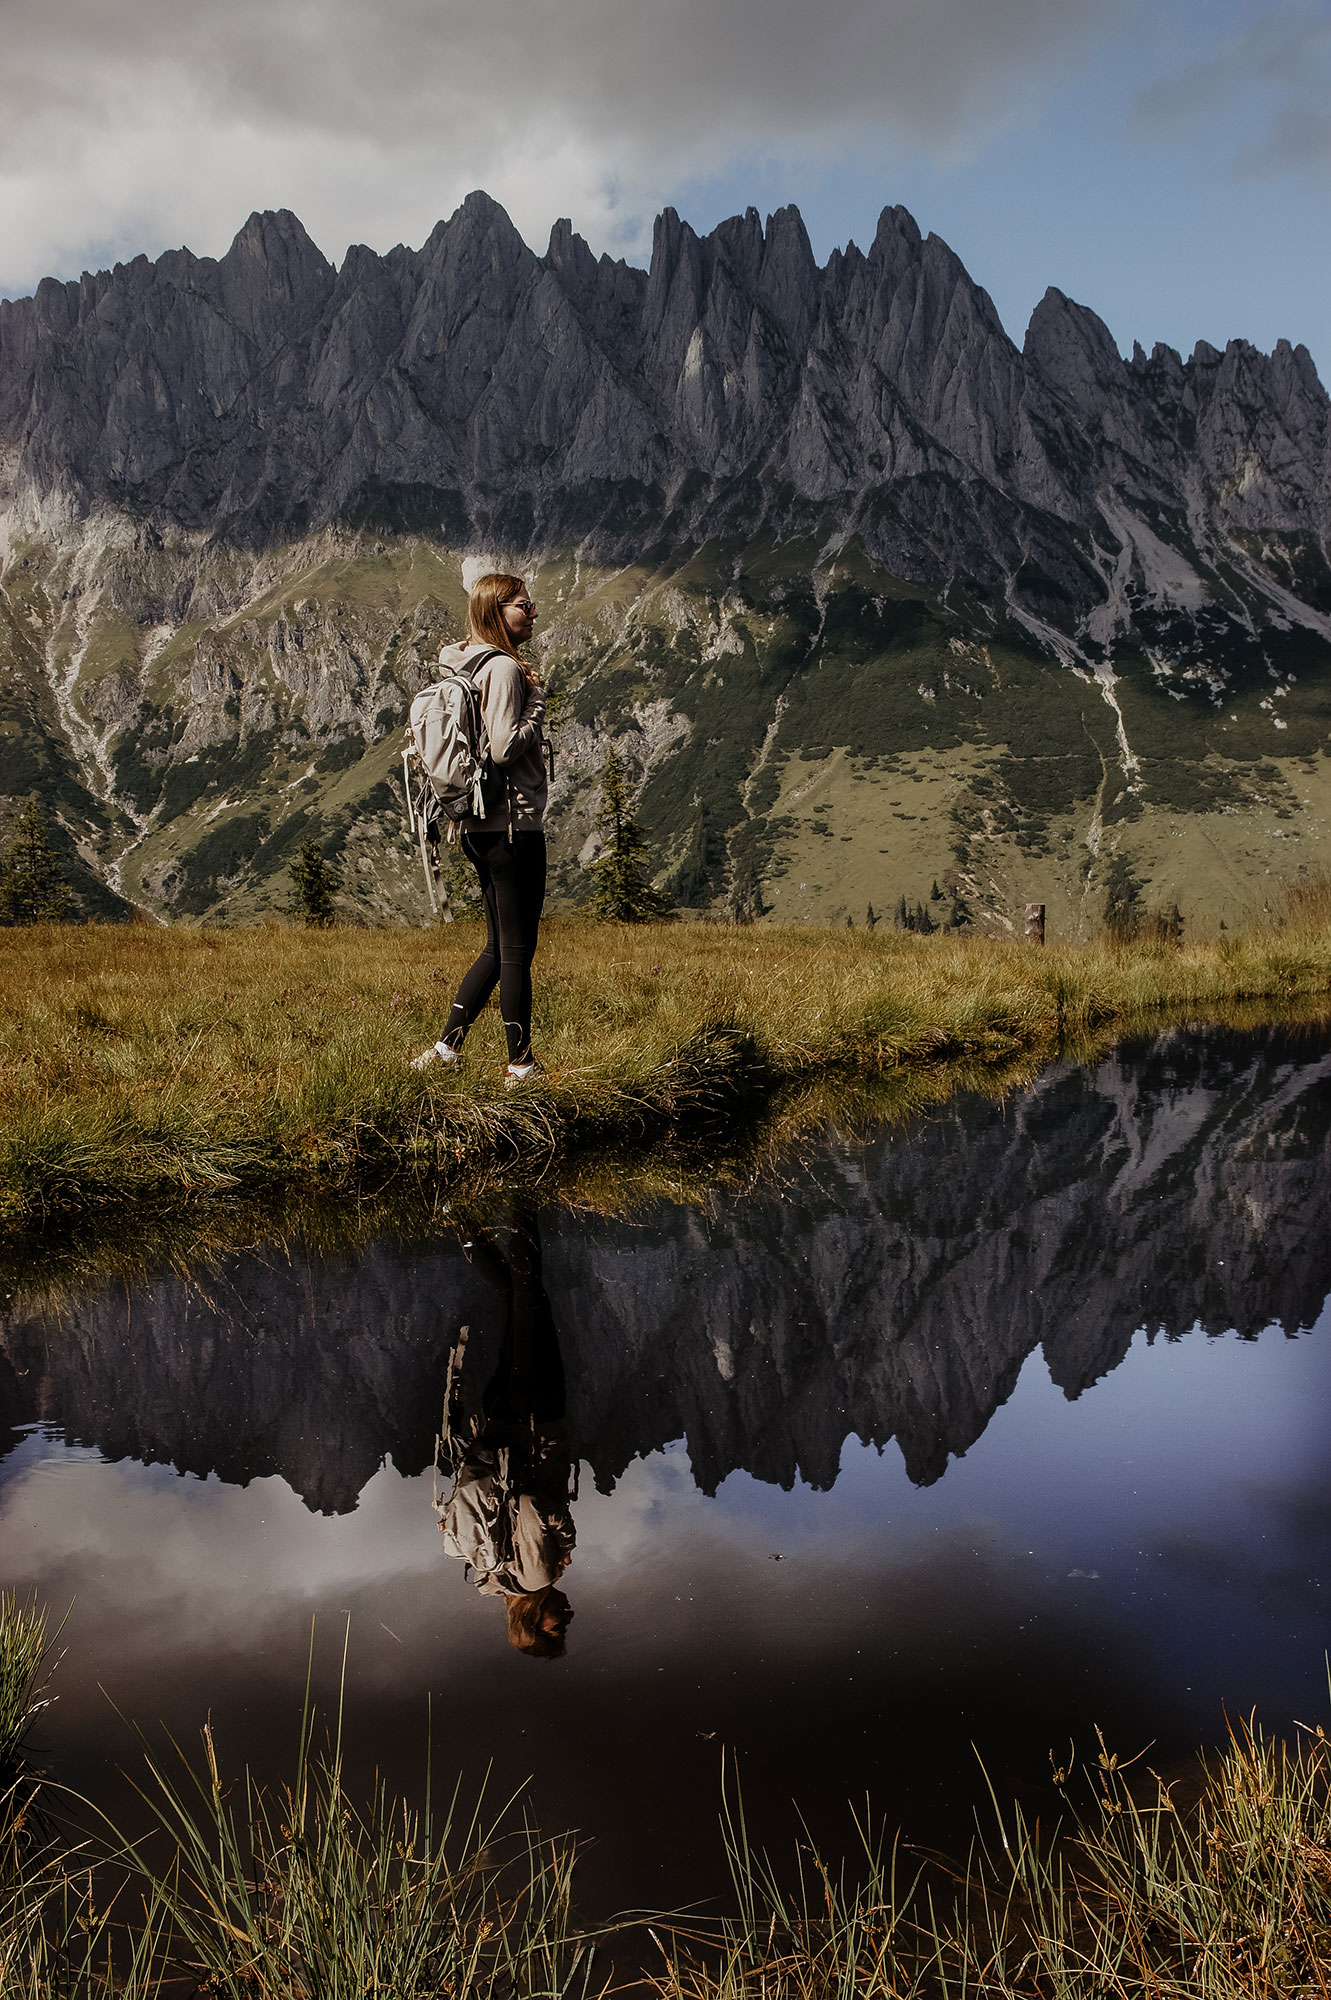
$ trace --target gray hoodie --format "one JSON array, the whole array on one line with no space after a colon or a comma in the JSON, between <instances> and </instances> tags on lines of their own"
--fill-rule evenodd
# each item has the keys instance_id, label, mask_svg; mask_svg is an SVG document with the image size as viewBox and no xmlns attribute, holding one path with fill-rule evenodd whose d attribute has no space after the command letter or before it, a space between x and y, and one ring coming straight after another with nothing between
<instances>
[{"instance_id":1,"label":"gray hoodie","mask_svg":"<svg viewBox=\"0 0 1331 2000\"><path fill-rule=\"evenodd\" d=\"M455 670L491 651L492 656L476 676L485 735L493 765L506 776L506 801L485 819L466 817L460 823L465 832L507 832L511 823L514 832L541 830L548 788L544 751L543 725L545 698L542 691L530 685L516 660L473 641L444 646L438 658L442 669Z\"/></svg>"}]
</instances>

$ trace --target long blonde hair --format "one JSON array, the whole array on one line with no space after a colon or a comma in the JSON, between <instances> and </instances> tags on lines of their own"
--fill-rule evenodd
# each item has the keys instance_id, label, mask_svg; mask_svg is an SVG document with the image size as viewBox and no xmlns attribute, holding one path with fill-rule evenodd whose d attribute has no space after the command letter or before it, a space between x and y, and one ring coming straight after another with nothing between
<instances>
[{"instance_id":1,"label":"long blonde hair","mask_svg":"<svg viewBox=\"0 0 1331 2000\"><path fill-rule=\"evenodd\" d=\"M477 579L468 597L468 634L473 642L501 649L517 663L531 686L540 687L540 681L534 667L520 655L502 617L503 607L526 592L524 578L505 573L489 572Z\"/></svg>"}]
</instances>

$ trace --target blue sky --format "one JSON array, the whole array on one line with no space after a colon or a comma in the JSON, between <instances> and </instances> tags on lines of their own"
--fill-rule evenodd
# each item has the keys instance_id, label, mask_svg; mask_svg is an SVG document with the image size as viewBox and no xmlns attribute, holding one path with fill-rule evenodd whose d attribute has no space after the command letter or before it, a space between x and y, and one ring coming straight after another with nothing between
<instances>
[{"instance_id":1,"label":"blue sky","mask_svg":"<svg viewBox=\"0 0 1331 2000\"><path fill-rule=\"evenodd\" d=\"M555 217L567 213L593 246L644 260L654 213L668 202L702 229L744 207L798 203L820 256L849 238L866 243L883 204L899 201L954 247L1019 341L1032 306L1051 282L1101 314L1124 349L1162 339L1188 352L1197 339L1302 340L1331 373L1331 0L1215 0L819 0L518 0L380 0L371 15L360 0L232 0L227 9L172 0L10 0L0 94L0 294L178 243L219 255L252 207L291 207L335 260L351 241L416 243L475 186L487 187L538 249Z\"/></svg>"},{"instance_id":2,"label":"blue sky","mask_svg":"<svg viewBox=\"0 0 1331 2000\"><path fill-rule=\"evenodd\" d=\"M1051 283L1101 314L1124 352L1162 340L1188 354L1199 338L1220 347L1239 336L1268 351L1281 336L1310 347L1324 382L1331 382L1331 8L1273 10L1177 4L1148 19L1136 9L1079 60L1025 113L967 157L941 161L919 151L811 168L773 158L689 187L675 205L703 228L751 201L764 212L784 201L798 202L819 258L848 238L867 246L885 201L902 202L921 225L947 241L992 297L1018 345L1032 309ZM1263 78L1245 60L1244 43L1263 19L1275 30L1280 18L1309 28L1307 90L1318 98L1321 150L1306 144L1282 157L1281 136L1302 115L1301 92ZM1202 64L1231 56L1224 77L1198 78Z\"/></svg>"}]
</instances>

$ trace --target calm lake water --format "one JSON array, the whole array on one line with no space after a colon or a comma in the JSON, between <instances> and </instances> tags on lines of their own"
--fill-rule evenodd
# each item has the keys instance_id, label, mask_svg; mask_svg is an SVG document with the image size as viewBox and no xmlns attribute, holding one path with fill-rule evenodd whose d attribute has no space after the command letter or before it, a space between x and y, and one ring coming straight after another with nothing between
<instances>
[{"instance_id":1,"label":"calm lake water","mask_svg":"<svg viewBox=\"0 0 1331 2000\"><path fill-rule=\"evenodd\" d=\"M507 1790L528 1777L538 1816L595 1838L583 1879L592 1905L680 1902L722 1886L716 1818L723 1751L735 1755L759 1835L781 1844L794 1832L793 1797L829 1846L845 1845L849 1798L924 1842L964 1848L983 1789L977 1750L1001 1793L1047 1796L1050 1752L1094 1749L1094 1730L1174 1771L1248 1709L1275 1725L1327 1719L1331 1410L1331 1035L1293 1029L1163 1033L1086 1070L1062 1065L1002 1104L967 1098L867 1143L826 1142L768 1190L614 1220L513 1204L472 1236L379 1246L355 1262L253 1252L0 1320L0 1581L70 1612L40 1751L55 1774L118 1808L138 1753L125 1717L189 1743L209 1715L224 1758L274 1772L290 1765L314 1621L314 1683L333 1702L347 1636L347 1728L358 1773L417 1790L430 1734L436 1768ZM433 1461L451 1349L468 1326L452 1449L484 1501L487 1464L536 1491L510 1563L547 1563L576 1536L559 1584L572 1610L562 1659L529 1658L508 1643L505 1597L482 1594L439 1534Z\"/></svg>"}]
</instances>

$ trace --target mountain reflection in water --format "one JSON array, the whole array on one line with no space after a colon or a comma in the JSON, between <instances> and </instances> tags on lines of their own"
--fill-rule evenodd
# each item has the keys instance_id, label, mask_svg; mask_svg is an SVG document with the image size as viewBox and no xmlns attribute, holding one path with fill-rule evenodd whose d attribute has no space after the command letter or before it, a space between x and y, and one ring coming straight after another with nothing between
<instances>
[{"instance_id":1,"label":"mountain reflection in water","mask_svg":"<svg viewBox=\"0 0 1331 2000\"><path fill-rule=\"evenodd\" d=\"M1048 1753L1108 1743L1174 1773L1250 1707L1274 1726L1325 1717L1325 1589L1331 1557L1331 1341L1289 1338L1319 1319L1331 1281L1326 1209L1331 1077L1327 1032L1164 1033L1088 1070L1059 1067L1003 1105L968 1098L862 1145L830 1140L777 1186L615 1219L508 1203L417 1246L383 1243L358 1261L273 1250L8 1314L0 1343L0 1582L71 1612L41 1747L60 1778L121 1814L136 1750L111 1710L190 1744L206 1715L229 1766L285 1774L310 1675L319 1711L341 1716L352 1781L418 1794L428 1727L436 1772L527 1794L538 1820L596 1836L581 1879L594 1907L683 1905L725 1891L716 1819L721 1754L742 1770L747 1818L765 1843L795 1836L790 1799L828 1850L846 1841L852 1796L923 1842L964 1852L985 1783L1054 1815Z\"/></svg>"},{"instance_id":2,"label":"mountain reflection in water","mask_svg":"<svg viewBox=\"0 0 1331 2000\"><path fill-rule=\"evenodd\" d=\"M912 1132L833 1147L778 1188L719 1200L711 1211L660 1207L626 1221L552 1211L507 1233L501 1213L480 1252L448 1234L423 1246L380 1245L353 1265L276 1252L223 1257L202 1277L173 1274L0 1320L0 1440L37 1421L114 1459L158 1462L237 1485L276 1472L317 1512L346 1513L386 1458L407 1475L430 1466L456 1331L471 1328L461 1417L474 1419L480 1385L499 1369L507 1315L495 1268L536 1254L568 1377L567 1428L573 1452L608 1492L632 1460L683 1437L696 1483L707 1494L738 1468L767 1483L831 1488L849 1435L881 1447L895 1438L913 1482L928 1485L979 1438L1038 1346L1056 1385L1074 1398L1123 1359L1135 1331L1302 1329L1313 1324L1331 1287L1331 1243L1324 1223L1331 1128L1331 1054L1299 1030L1173 1032L1121 1049L1091 1071L1060 1066L1006 1105L959 1099Z\"/></svg>"}]
</instances>

